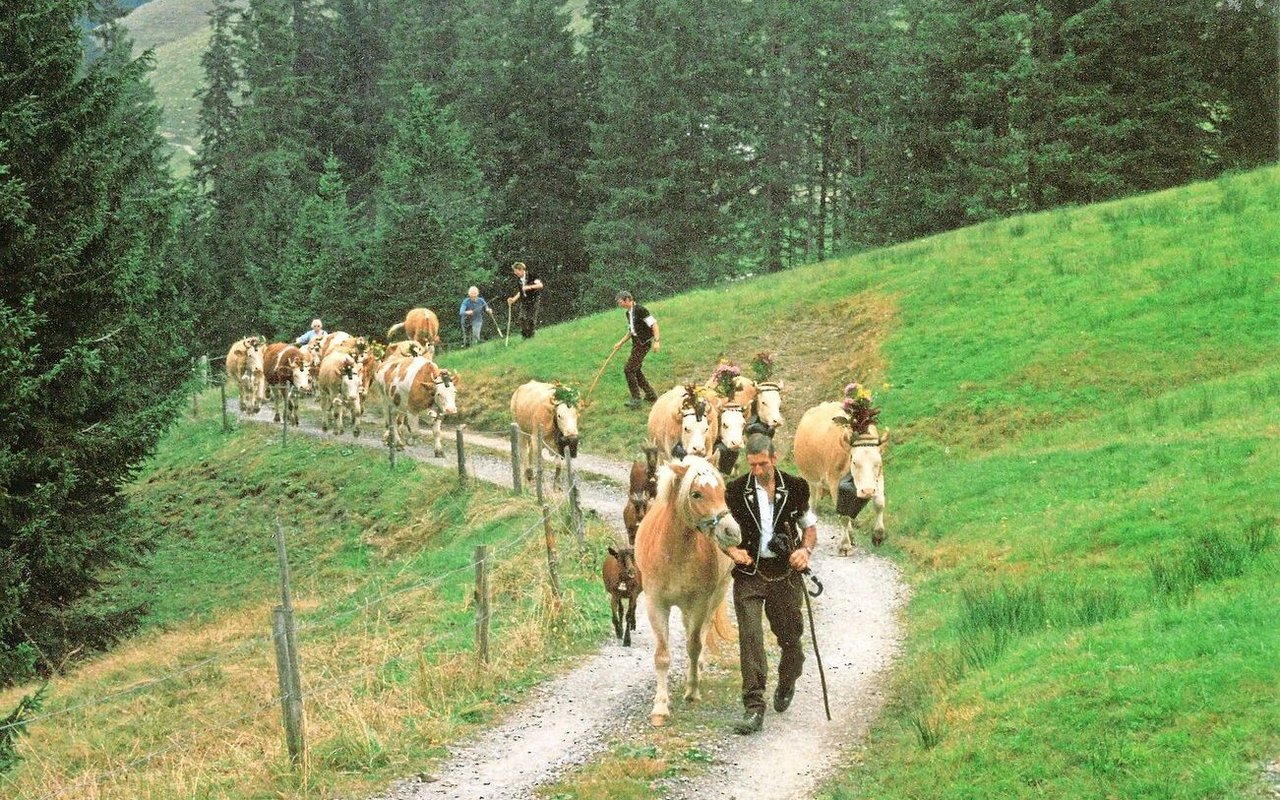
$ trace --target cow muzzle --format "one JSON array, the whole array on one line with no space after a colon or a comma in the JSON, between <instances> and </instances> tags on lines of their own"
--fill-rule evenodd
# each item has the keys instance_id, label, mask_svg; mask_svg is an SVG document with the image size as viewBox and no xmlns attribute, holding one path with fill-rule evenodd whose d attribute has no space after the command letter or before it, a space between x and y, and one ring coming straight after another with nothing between
<instances>
[{"instance_id":1,"label":"cow muzzle","mask_svg":"<svg viewBox=\"0 0 1280 800\"><path fill-rule=\"evenodd\" d=\"M574 458L578 458L578 447L579 439L578 435L564 436L557 434L557 444L560 455L563 456L567 449L570 457Z\"/></svg>"}]
</instances>

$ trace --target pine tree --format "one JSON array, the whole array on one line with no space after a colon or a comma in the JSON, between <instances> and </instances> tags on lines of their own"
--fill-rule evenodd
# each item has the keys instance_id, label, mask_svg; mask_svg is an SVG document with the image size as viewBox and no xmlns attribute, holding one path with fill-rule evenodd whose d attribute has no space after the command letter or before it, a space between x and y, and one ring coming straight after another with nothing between
<instances>
[{"instance_id":1,"label":"pine tree","mask_svg":"<svg viewBox=\"0 0 1280 800\"><path fill-rule=\"evenodd\" d=\"M377 198L374 259L365 286L364 323L370 325L402 316L407 307L422 305L438 309L452 307L470 284L481 282L488 274L485 261L492 237L484 225L486 198L482 177L466 132L438 102L433 91L419 84L411 89L405 114L393 121L394 133L380 165L381 186Z\"/></svg>"},{"instance_id":2,"label":"pine tree","mask_svg":"<svg viewBox=\"0 0 1280 800\"><path fill-rule=\"evenodd\" d=\"M309 308L323 317L330 331L341 329L370 332L369 320L361 321L363 298L353 294L363 283L366 272L363 247L355 223L356 215L348 204L348 190L342 175L341 164L337 157L330 153L314 194L305 200L300 210L284 260L291 267L292 281L289 291L298 293L295 306Z\"/></svg>"},{"instance_id":3,"label":"pine tree","mask_svg":"<svg viewBox=\"0 0 1280 800\"><path fill-rule=\"evenodd\" d=\"M176 224L175 205L156 129L158 114L144 79L147 62L130 59L128 39L115 32L102 56L87 65L77 19L81 4L67 0L34 0L0 20L0 274L0 317L3 408L20 412L0 415L0 589L0 679L20 678L28 668L52 669L75 650L101 648L129 629L141 609L115 606L96 593L117 566L135 558L150 545L144 534L124 524L120 487L167 426L190 373L183 343L190 335L179 287L185 276L164 261Z\"/></svg>"},{"instance_id":4,"label":"pine tree","mask_svg":"<svg viewBox=\"0 0 1280 800\"><path fill-rule=\"evenodd\" d=\"M544 278L558 302L547 307L549 320L572 309L587 260L582 231L590 214L589 196L582 187L581 174L588 152L587 129L588 99L584 92L584 68L558 0L475 3L470 17L460 26L458 54L449 81L458 119L470 131L490 195L488 227L497 232L493 258L504 266L518 260L532 265Z\"/></svg>"}]
</instances>

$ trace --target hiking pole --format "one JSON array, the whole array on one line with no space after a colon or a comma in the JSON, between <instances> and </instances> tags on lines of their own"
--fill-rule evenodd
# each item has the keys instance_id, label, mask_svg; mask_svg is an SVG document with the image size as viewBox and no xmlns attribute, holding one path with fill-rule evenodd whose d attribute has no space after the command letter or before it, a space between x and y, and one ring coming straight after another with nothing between
<instances>
[{"instance_id":1,"label":"hiking pole","mask_svg":"<svg viewBox=\"0 0 1280 800\"><path fill-rule=\"evenodd\" d=\"M582 406L584 409L587 407L589 399L605 369L610 362L612 357L619 351L621 344L615 346L596 374L587 392L584 396L582 402Z\"/></svg>"},{"instance_id":2,"label":"hiking pole","mask_svg":"<svg viewBox=\"0 0 1280 800\"><path fill-rule=\"evenodd\" d=\"M810 597L810 593L804 589L802 584L806 609L808 614L809 624L814 653L818 668L823 696L824 706L827 720L831 722L831 715L829 705L828 689L825 679L825 675L818 646ZM814 597L822 593L822 585L813 574L811 570L807 569L801 574L807 574L815 583L817 590L813 595Z\"/></svg>"}]
</instances>

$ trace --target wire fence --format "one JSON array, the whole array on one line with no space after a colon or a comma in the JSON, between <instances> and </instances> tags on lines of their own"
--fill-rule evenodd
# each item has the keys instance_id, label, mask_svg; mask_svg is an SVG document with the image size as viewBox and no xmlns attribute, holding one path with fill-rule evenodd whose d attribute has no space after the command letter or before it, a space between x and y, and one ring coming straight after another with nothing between
<instances>
[{"instance_id":1,"label":"wire fence","mask_svg":"<svg viewBox=\"0 0 1280 800\"><path fill-rule=\"evenodd\" d=\"M568 531L576 535L582 550L582 513L571 466L564 498L554 506L542 503L542 475L540 453L536 473L541 514L535 521L506 528L507 535L470 558L427 577L399 585L413 565L408 558L396 573L369 581L338 599L325 602L325 612L309 614L294 624L291 607L286 637L334 635L346 624L362 615L368 616L400 599L457 583L462 571L476 571L476 602L485 604L483 615L477 613L477 643L486 642L477 660L487 661L488 587L481 573L489 562L499 563L507 559L529 561L525 553L540 530L544 534L547 550L545 583L558 599L559 592L553 520L565 520ZM125 762L97 771L87 770L37 796L44 800L83 794L86 787L99 786L190 746L193 742L210 740L262 715L277 703L285 707L284 724L287 739L289 702L321 704L323 699L342 694L369 669L365 665L317 680L302 680L292 688L282 674L290 665L296 673L303 668L296 663L281 666L280 688L248 710L224 720L201 718L194 729L173 731L158 745L142 753L131 753ZM239 671L263 669L262 654L274 647L279 652L297 646L281 641L279 631L263 632L219 649L214 653L134 684L0 726L0 734L12 729L52 724L106 708L136 704L138 699L211 669L233 667ZM211 368L222 357L202 359L193 367L190 384L193 414L200 415L200 394L211 388L220 387L224 421L229 413L225 373ZM435 513L465 520L468 510L466 492L443 493L433 507ZM382 658L383 666L422 654L421 645L410 639ZM462 435L457 435L459 484L467 479ZM512 452L514 492L522 493L517 450ZM288 607L289 563L282 558L281 587ZM13 782L13 775L0 777L0 785ZM295 766L306 760L293 753ZM302 579L310 580L303 565Z\"/></svg>"}]
</instances>

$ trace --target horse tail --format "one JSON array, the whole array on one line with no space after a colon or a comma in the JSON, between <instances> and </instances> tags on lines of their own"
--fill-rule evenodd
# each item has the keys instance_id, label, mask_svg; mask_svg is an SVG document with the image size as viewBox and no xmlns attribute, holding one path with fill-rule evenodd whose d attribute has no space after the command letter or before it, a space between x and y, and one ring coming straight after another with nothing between
<instances>
[{"instance_id":1,"label":"horse tail","mask_svg":"<svg viewBox=\"0 0 1280 800\"><path fill-rule=\"evenodd\" d=\"M405 322L400 322L388 329L386 336L387 341L390 342L398 330L402 330L405 326Z\"/></svg>"},{"instance_id":2,"label":"horse tail","mask_svg":"<svg viewBox=\"0 0 1280 800\"><path fill-rule=\"evenodd\" d=\"M726 594L721 600L706 626L704 633L704 646L709 650L713 651L717 649L720 641L729 642L735 640L735 633L730 623L728 613L728 599Z\"/></svg>"}]
</instances>

